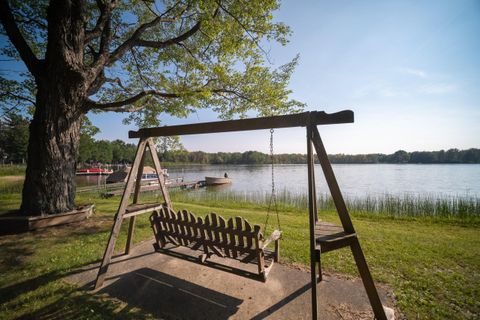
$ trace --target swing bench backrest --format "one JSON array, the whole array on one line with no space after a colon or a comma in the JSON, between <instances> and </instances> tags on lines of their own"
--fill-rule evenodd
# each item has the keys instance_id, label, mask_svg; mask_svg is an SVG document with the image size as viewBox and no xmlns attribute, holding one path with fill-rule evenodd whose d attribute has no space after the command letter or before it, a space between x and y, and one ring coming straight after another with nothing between
<instances>
[{"instance_id":1,"label":"swing bench backrest","mask_svg":"<svg viewBox=\"0 0 480 320\"><path fill-rule=\"evenodd\" d=\"M278 245L278 240L281 234L279 231L275 231L270 238L264 241L260 226L256 225L251 226L249 222L241 217L230 218L227 221L222 217L214 213L210 213L203 219L186 210L182 210L177 213L167 207L161 209L153 212L150 218L150 221L157 241L156 245L163 249L168 242L178 246L190 247L193 250L200 250L204 252L201 256L202 262L213 254L222 257L229 257L247 263L255 261L258 265L258 272L265 280L270 267L265 268L265 250L267 245L272 241L276 242L273 259L277 261Z\"/></svg>"}]
</instances>

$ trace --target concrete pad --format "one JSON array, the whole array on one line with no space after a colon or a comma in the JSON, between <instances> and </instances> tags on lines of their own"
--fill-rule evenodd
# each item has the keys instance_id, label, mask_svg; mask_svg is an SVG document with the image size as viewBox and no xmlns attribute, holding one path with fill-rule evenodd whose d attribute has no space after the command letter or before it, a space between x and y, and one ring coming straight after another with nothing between
<instances>
[{"instance_id":1,"label":"concrete pad","mask_svg":"<svg viewBox=\"0 0 480 320\"><path fill-rule=\"evenodd\" d=\"M154 252L151 241L147 241L134 248L129 256L116 257L111 265L104 286L96 292L109 294L108 295L164 319L309 319L311 310L310 273L299 268L275 263L266 283L252 278L256 273L256 265L247 265L234 260L213 257L203 264L198 261L198 253L186 248L177 248L161 253ZM324 275L324 279L317 287L318 315L319 319L373 319L373 314L361 280ZM99 265L90 265L68 277L66 281L92 289ZM383 305L394 308L393 294L383 286L377 286Z\"/></svg>"}]
</instances>

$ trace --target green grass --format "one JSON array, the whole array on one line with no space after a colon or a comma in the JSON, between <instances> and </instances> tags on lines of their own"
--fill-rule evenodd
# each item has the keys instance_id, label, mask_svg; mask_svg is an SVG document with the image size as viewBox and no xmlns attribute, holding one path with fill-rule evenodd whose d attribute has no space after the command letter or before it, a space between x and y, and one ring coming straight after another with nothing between
<instances>
[{"instance_id":1,"label":"green grass","mask_svg":"<svg viewBox=\"0 0 480 320\"><path fill-rule=\"evenodd\" d=\"M10 164L2 165L0 163L0 177L7 176L14 176L23 175L25 174L26 166L24 165L8 165Z\"/></svg>"},{"instance_id":2,"label":"green grass","mask_svg":"<svg viewBox=\"0 0 480 320\"><path fill-rule=\"evenodd\" d=\"M464 222L459 218L452 220L429 217L392 216L366 212L353 214L353 221L374 278L391 286L397 298L400 309L410 319L477 319L480 312L480 250L479 224ZM78 203L96 202L97 210L93 218L79 226L65 226L21 235L0 237L0 319L15 319L22 316L41 318L61 310L79 319L146 319L152 317L140 310L108 297L87 294L60 280L66 275L78 268L100 259L107 241L114 213L118 205L119 196L104 200L95 194L82 194L77 198ZM284 233L282 244L282 261L308 265L308 220L305 210L291 204L281 204L281 220ZM263 203L244 203L243 199L229 200L198 199L185 202L182 194L172 194L175 208L185 208L201 216L214 211L226 217L241 215L251 222L263 225L266 207ZM326 254L322 257L325 271L357 276L356 268L349 250L344 249ZM0 193L0 211L17 208L21 197L15 193ZM135 242L152 236L146 214L138 218ZM320 219L338 223L337 215L331 210L323 210ZM124 246L127 226L123 226L117 249Z\"/></svg>"}]
</instances>

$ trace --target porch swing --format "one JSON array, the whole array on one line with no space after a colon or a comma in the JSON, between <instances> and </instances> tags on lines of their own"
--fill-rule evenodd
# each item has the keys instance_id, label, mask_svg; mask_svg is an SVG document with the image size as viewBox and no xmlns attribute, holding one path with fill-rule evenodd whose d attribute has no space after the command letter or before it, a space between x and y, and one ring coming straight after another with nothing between
<instances>
[{"instance_id":1,"label":"porch swing","mask_svg":"<svg viewBox=\"0 0 480 320\"><path fill-rule=\"evenodd\" d=\"M150 217L150 221L156 240L154 247L157 252L161 251L166 248L168 244L187 247L194 251L198 250L204 252L198 257L202 263L213 255L225 258L231 258L244 263L256 263L258 268L258 274L262 280L266 281L273 264L279 260L279 242L282 232L280 226L280 220L276 198L274 172L273 137L274 130L270 129L271 185L271 193L263 230L263 234L259 225L252 225L245 219L239 216L226 220L221 216L212 212L203 219L186 210L176 212L171 208L165 205L159 210L154 210ZM268 229L269 218L271 210L275 211L277 222L277 227L268 238L264 236ZM273 241L274 252L267 248Z\"/></svg>"},{"instance_id":2,"label":"porch swing","mask_svg":"<svg viewBox=\"0 0 480 320\"><path fill-rule=\"evenodd\" d=\"M321 254L346 247L351 249L376 319L386 320L385 313L339 187L318 130L317 125L349 123L353 122L353 111L345 110L330 115L322 111L314 111L288 115L202 123L151 128L147 128L129 132L129 138L140 138L137 150L114 221L95 283L95 289L99 289L104 283L123 221L129 218L129 224L125 252L128 256L132 245L136 216L146 213L152 213L150 218L156 239L155 248L158 250L167 243L189 247L196 250L204 250L199 259L204 261L214 254L223 257L228 257L245 262L257 262L259 275L265 281L274 261L279 259L279 240L282 235L276 200L273 155L273 128L306 127L308 182L308 199L311 300L312 319L317 319L317 283L321 278ZM242 216L226 220L212 212L203 219L185 210L175 213L162 174L158 174L159 187L164 199L164 203L138 203L145 156L148 148L157 173L163 172L151 137L243 131L255 130L271 129L272 191L263 232L267 233L269 215L273 207L277 215L278 228L268 238L264 238L259 225L250 225ZM335 226L319 221L316 199L314 167L314 150L315 150L341 222L341 226ZM266 248L273 242L275 246L273 253ZM265 263L271 255L271 262L265 267ZM134 200L129 204L132 192ZM316 277L318 265L320 277Z\"/></svg>"}]
</instances>

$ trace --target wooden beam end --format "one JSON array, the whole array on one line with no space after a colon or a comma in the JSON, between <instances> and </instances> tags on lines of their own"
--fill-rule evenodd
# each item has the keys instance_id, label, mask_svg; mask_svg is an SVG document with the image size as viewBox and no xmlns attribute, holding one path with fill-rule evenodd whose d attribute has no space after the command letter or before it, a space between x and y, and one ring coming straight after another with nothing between
<instances>
[{"instance_id":1,"label":"wooden beam end","mask_svg":"<svg viewBox=\"0 0 480 320\"><path fill-rule=\"evenodd\" d=\"M312 118L316 119L313 121L315 125L339 124L344 123L353 123L354 121L354 112L351 110L343 110L343 111L332 113L327 113L323 111L313 111L314 117Z\"/></svg>"},{"instance_id":2,"label":"wooden beam end","mask_svg":"<svg viewBox=\"0 0 480 320\"><path fill-rule=\"evenodd\" d=\"M140 138L140 134L139 131L134 131L130 130L129 132L128 130L128 137L132 139L133 138Z\"/></svg>"}]
</instances>

